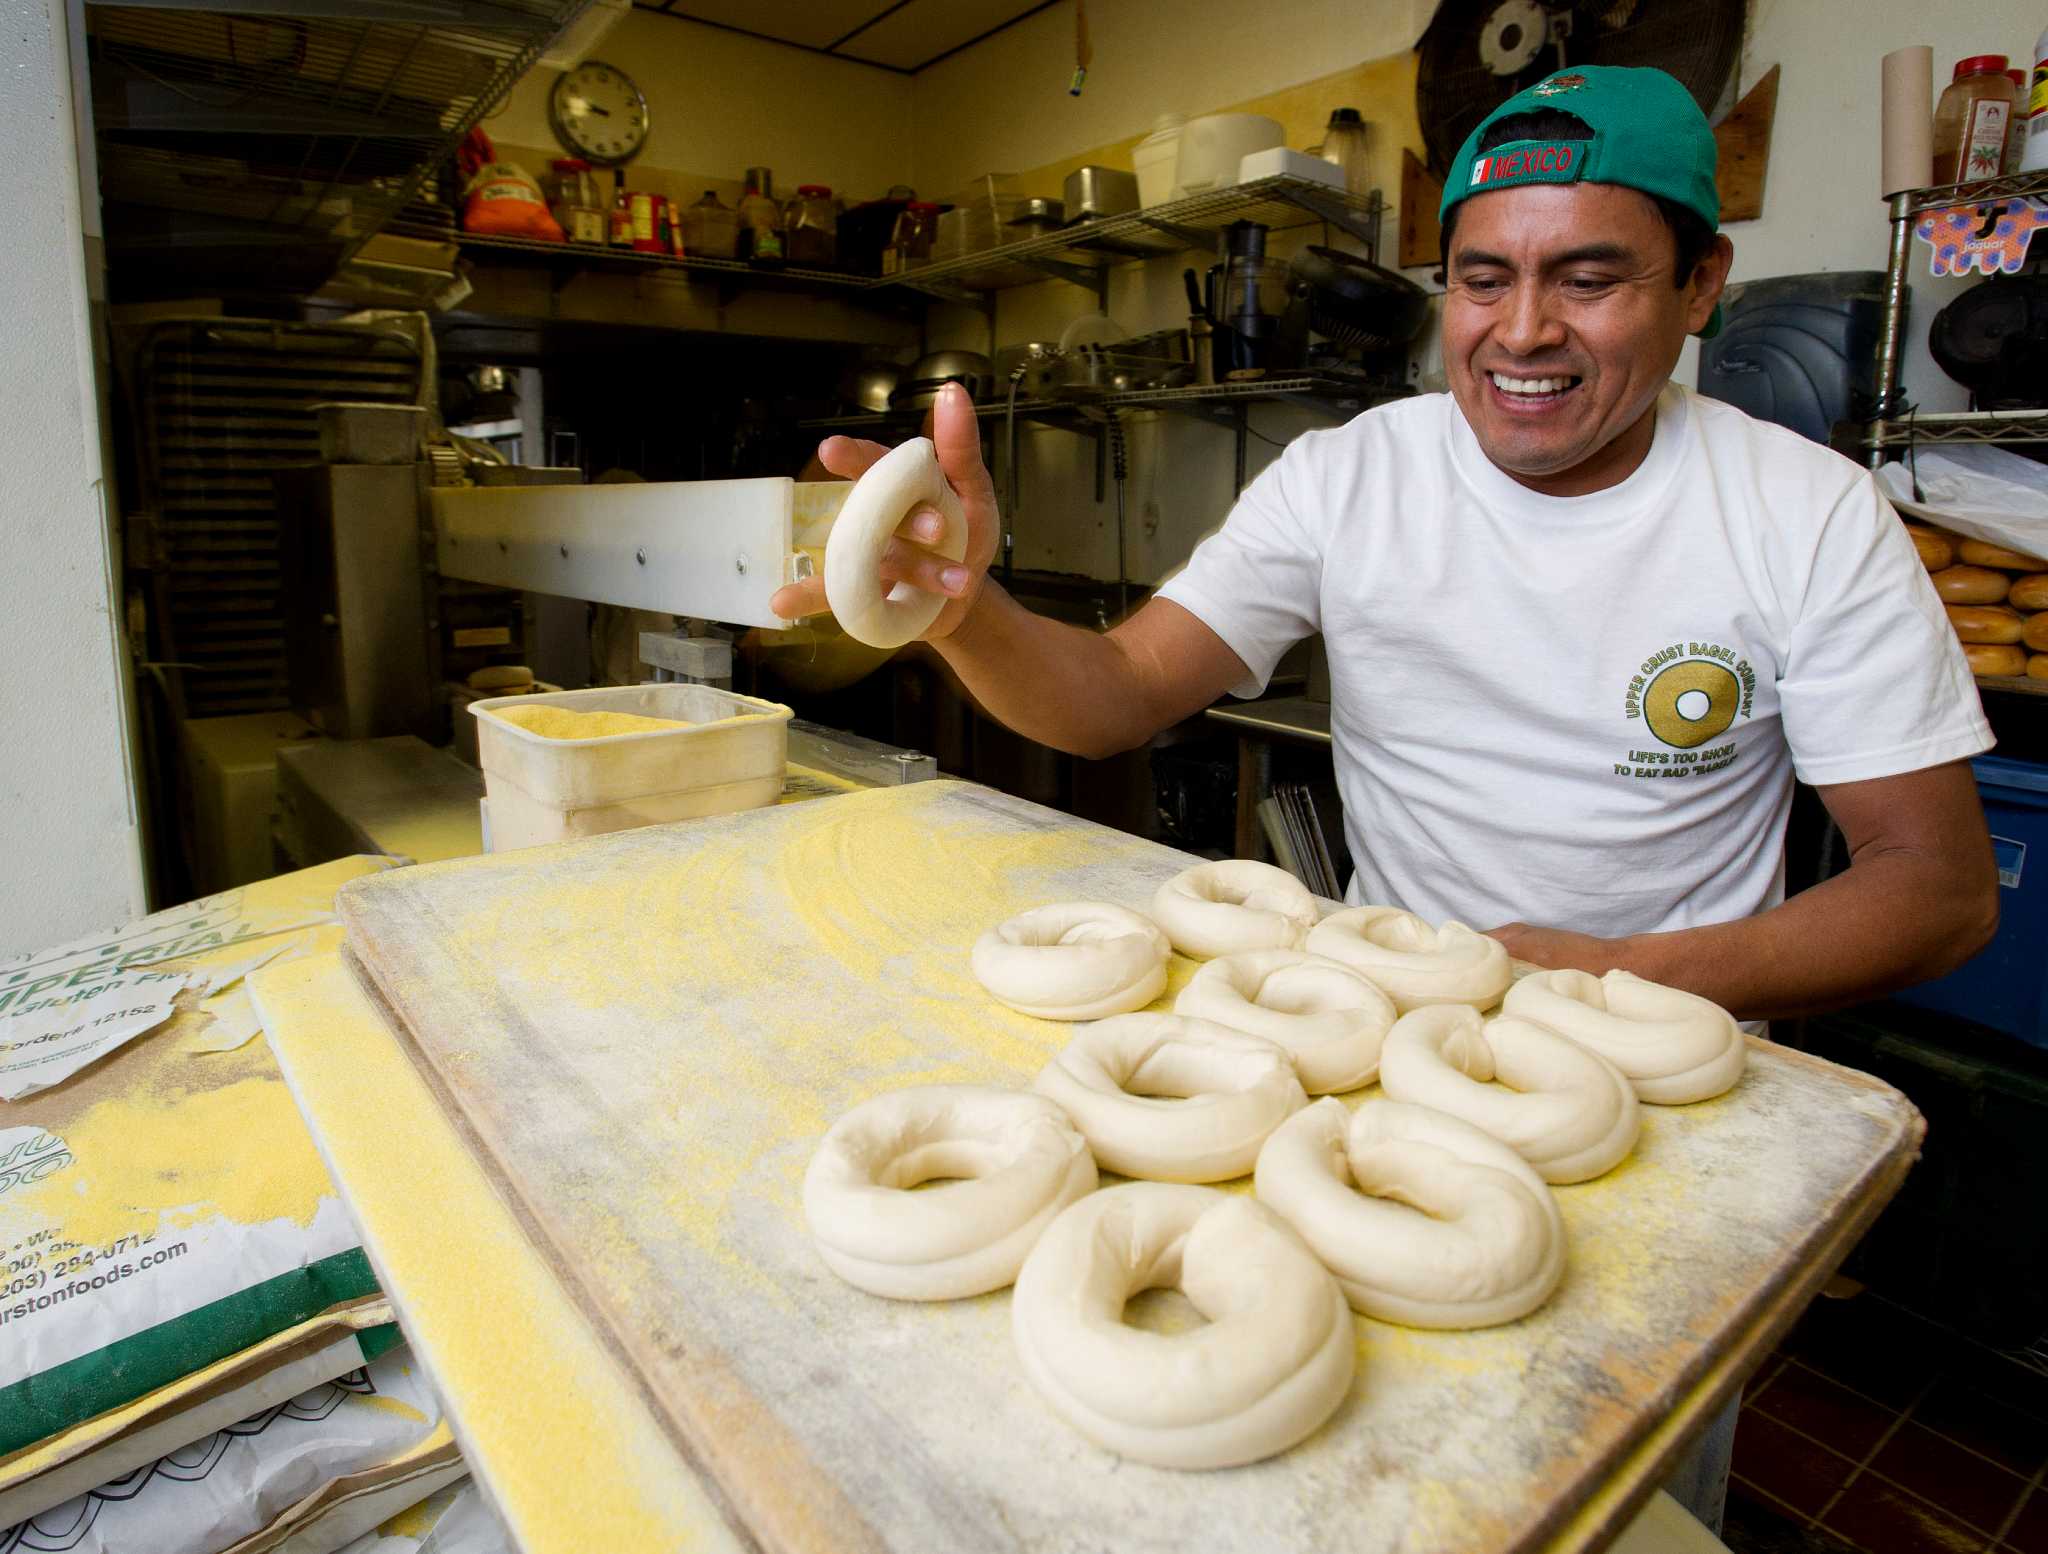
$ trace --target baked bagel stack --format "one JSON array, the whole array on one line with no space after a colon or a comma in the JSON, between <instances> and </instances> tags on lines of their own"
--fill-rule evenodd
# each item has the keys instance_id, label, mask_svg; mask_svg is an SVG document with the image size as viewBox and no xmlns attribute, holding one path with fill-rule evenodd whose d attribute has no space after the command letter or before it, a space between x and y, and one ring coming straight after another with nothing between
<instances>
[{"instance_id":1,"label":"baked bagel stack","mask_svg":"<svg viewBox=\"0 0 2048 1554\"><path fill-rule=\"evenodd\" d=\"M2027 677L2048 681L2048 560L1910 522L1905 525L1940 597L1976 676Z\"/></svg>"}]
</instances>

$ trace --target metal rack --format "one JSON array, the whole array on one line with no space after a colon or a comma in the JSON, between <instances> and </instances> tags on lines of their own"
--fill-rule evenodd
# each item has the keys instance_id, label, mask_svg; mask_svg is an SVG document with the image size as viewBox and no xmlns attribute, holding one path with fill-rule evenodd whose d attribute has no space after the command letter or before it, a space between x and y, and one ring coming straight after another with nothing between
<instances>
[{"instance_id":1,"label":"metal rack","mask_svg":"<svg viewBox=\"0 0 2048 1554\"><path fill-rule=\"evenodd\" d=\"M529 259L556 269L575 271L595 270L668 271L729 283L740 282L844 293L870 292L879 284L874 278L835 270L786 265L767 268L736 260L693 256L683 257L582 244L504 237L489 237L462 233L456 238L462 251L485 255Z\"/></svg>"},{"instance_id":2,"label":"metal rack","mask_svg":"<svg viewBox=\"0 0 2048 1554\"><path fill-rule=\"evenodd\" d=\"M228 14L199 0L162 0L156 4L91 7L87 13L92 92L109 241L117 283L131 291L176 291L193 286L305 291L314 289L417 194L429 175L584 7L584 0L272 0L269 15Z\"/></svg>"},{"instance_id":3,"label":"metal rack","mask_svg":"<svg viewBox=\"0 0 2048 1554\"><path fill-rule=\"evenodd\" d=\"M1339 228L1365 245L1368 257L1377 263L1380 221L1385 208L1378 191L1361 196L1307 179L1281 174L919 265L903 273L868 283L906 286L949 300L981 301L985 294L1057 278L1091 289L1105 299L1110 269L1117 265L1190 249L1217 249L1225 227L1242 220L1278 229L1322 222Z\"/></svg>"},{"instance_id":4,"label":"metal rack","mask_svg":"<svg viewBox=\"0 0 2048 1554\"><path fill-rule=\"evenodd\" d=\"M2048 444L2048 410L1916 413L1906 407L1899 380L1907 295L1907 270L1916 219L1927 211L2026 197L2048 197L2048 169L1991 179L1899 192L1888 200L1891 228L1877 366L1875 418L1865 423L1861 442L1871 469L1882 465L1891 451L1918 444L1961 443ZM1975 676L1979 687L2027 696L2048 697L2048 682L2027 677Z\"/></svg>"},{"instance_id":5,"label":"metal rack","mask_svg":"<svg viewBox=\"0 0 2048 1554\"><path fill-rule=\"evenodd\" d=\"M991 400L975 405L979 421L1008 421L1013 429L1005 464L1013 472L1016 464L1014 422L1029 420L1059 425L1092 436L1096 442L1096 500L1103 500L1105 480L1106 427L1124 411L1153 410L1183 414L1234 430L1234 490L1241 491L1247 482L1250 429L1249 408L1255 403L1286 402L1302 404L1338 415L1349 415L1405 394L1406 389L1331 374L1297 373L1279 377L1221 384L1149 389L1071 399ZM799 422L799 426L827 430L890 429L909 435L925 412L921 409L811 419Z\"/></svg>"},{"instance_id":6,"label":"metal rack","mask_svg":"<svg viewBox=\"0 0 2048 1554\"><path fill-rule=\"evenodd\" d=\"M923 264L896 275L880 277L789 265L766 268L735 260L671 256L521 239L461 236L462 248L486 255L527 256L570 271L614 268L669 269L732 282L845 292L905 291L985 307L999 291L1059 278L1092 290L1104 304L1110 271L1118 265L1191 249L1216 250L1228 225L1250 220L1277 229L1327 222L1359 240L1376 262L1383 205L1377 191L1364 197L1288 175L1276 176Z\"/></svg>"},{"instance_id":7,"label":"metal rack","mask_svg":"<svg viewBox=\"0 0 2048 1554\"><path fill-rule=\"evenodd\" d=\"M1302 399L1321 401L1339 409L1357 410L1390 397L1385 388L1327 374L1297 373L1269 379L1141 390L1082 398L1018 400L1014 408L1017 416L1041 419L1073 416L1091 409L1128 409L1195 410L1219 418L1228 418L1236 407L1264 401ZM925 413L920 409L808 419L797 423L803 427L838 430L913 424ZM975 407L978 418L1001 419L1010 408L1005 401L993 398Z\"/></svg>"},{"instance_id":8,"label":"metal rack","mask_svg":"<svg viewBox=\"0 0 2048 1554\"><path fill-rule=\"evenodd\" d=\"M1885 306L1880 332L1876 378L1877 399L1874 418L1865 424L1861 442L1872 469L1885 462L1888 451L1916 442L1945 441L2048 443L2048 412L1987 412L1914 415L1907 412L1899 381L1907 294L1907 270L1916 218L1931 210L2024 197L2048 197L2048 169L1986 180L1903 191L1888 200L1891 226L1886 278Z\"/></svg>"}]
</instances>

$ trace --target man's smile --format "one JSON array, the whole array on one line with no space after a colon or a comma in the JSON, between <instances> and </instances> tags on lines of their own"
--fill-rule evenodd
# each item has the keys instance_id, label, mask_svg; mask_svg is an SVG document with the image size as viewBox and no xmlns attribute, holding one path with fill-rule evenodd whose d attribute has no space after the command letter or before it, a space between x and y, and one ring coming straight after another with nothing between
<instances>
[{"instance_id":1,"label":"man's smile","mask_svg":"<svg viewBox=\"0 0 2048 1554\"><path fill-rule=\"evenodd\" d=\"M1554 373L1539 375L1517 375L1495 370L1486 374L1494 399L1511 413L1525 413L1550 409L1563 403L1584 381L1580 375Z\"/></svg>"}]
</instances>

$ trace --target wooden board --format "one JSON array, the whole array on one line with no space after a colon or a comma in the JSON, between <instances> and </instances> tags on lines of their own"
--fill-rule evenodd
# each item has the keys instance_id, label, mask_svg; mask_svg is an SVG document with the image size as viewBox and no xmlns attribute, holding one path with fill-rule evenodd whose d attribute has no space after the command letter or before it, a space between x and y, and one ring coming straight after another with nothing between
<instances>
[{"instance_id":1,"label":"wooden board","mask_svg":"<svg viewBox=\"0 0 2048 1554\"><path fill-rule=\"evenodd\" d=\"M1401 165L1398 258L1401 267L1439 266L1442 261L1442 236L1438 211L1443 193L1442 183L1432 175L1412 151L1403 149Z\"/></svg>"},{"instance_id":2,"label":"wooden board","mask_svg":"<svg viewBox=\"0 0 2048 1554\"><path fill-rule=\"evenodd\" d=\"M1781 68L1775 64L1745 94L1714 131L1718 154L1716 182L1721 204L1721 223L1757 219L1762 215L1770 144Z\"/></svg>"},{"instance_id":3,"label":"wooden board","mask_svg":"<svg viewBox=\"0 0 2048 1554\"><path fill-rule=\"evenodd\" d=\"M1074 1436L1028 1389L1010 1351L1007 1294L930 1307L880 1301L843 1286L816 1261L798 1211L801 1176L818 1135L849 1104L892 1087L934 1081L1026 1082L1067 1033L993 1007L966 973L966 947L987 924L1036 902L1082 896L1140 904L1186 857L965 784L929 784L400 872L343 895L351 944L400 1022L425 1077L690 1462L712 1479L744 1532L767 1550L1075 1547L1495 1551L1598 1544L1624 1523L1681 1437L1673 1413L1704 1417L1796 1310L1910 1164L1920 1123L1897 1091L1798 1054L1760 1048L1739 1090L1718 1102L1650 1114L1637 1154L1602 1181L1559 1191L1573 1245L1559 1297L1530 1320L1479 1334L1423 1334L1359 1319L1360 1379L1332 1423L1290 1454L1245 1470L1186 1476L1123 1463Z\"/></svg>"}]
</instances>

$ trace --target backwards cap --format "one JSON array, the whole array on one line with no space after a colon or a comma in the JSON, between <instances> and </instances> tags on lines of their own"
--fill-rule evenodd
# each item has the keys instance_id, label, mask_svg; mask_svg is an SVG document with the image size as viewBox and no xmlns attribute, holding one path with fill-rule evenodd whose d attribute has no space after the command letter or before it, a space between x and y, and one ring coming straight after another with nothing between
<instances>
[{"instance_id":1,"label":"backwards cap","mask_svg":"<svg viewBox=\"0 0 2048 1554\"><path fill-rule=\"evenodd\" d=\"M1714 231L1720 226L1720 203L1716 185L1717 147L1709 122L1687 89L1666 71L1653 68L1582 66L1552 75L1501 103L1470 133L1451 164L1440 206L1440 219L1469 196L1524 184L1589 182L1619 185L1666 199L1697 214ZM1547 109L1569 112L1589 126L1589 138L1556 138L1512 141L1480 153L1479 146L1489 128L1505 117ZM1718 333L1719 308L1702 335Z\"/></svg>"},{"instance_id":2,"label":"backwards cap","mask_svg":"<svg viewBox=\"0 0 2048 1554\"><path fill-rule=\"evenodd\" d=\"M1453 161L1440 206L1440 216L1468 196L1527 182L1591 182L1621 185L1670 200L1698 214L1711 229L1719 229L1720 204L1715 182L1717 150L1710 125L1689 92L1672 76L1661 69L1587 66L1554 74L1502 103L1471 132ZM1546 109L1566 111L1588 124L1590 139L1519 140L1481 152L1477 148L1488 129L1504 117Z\"/></svg>"}]
</instances>

